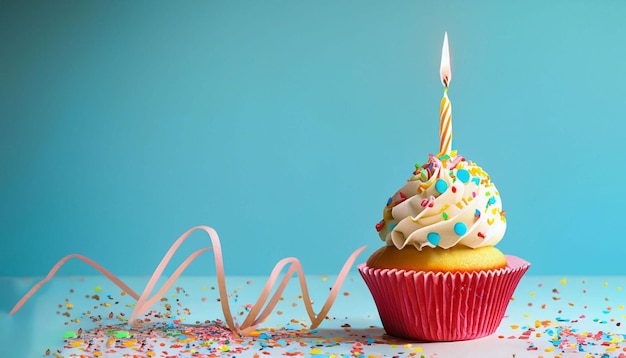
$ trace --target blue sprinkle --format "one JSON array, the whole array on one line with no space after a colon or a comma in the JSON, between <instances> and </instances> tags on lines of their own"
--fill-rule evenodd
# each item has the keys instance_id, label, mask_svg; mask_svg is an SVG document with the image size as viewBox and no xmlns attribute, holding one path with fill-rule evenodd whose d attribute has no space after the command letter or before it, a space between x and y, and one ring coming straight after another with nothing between
<instances>
[{"instance_id":1,"label":"blue sprinkle","mask_svg":"<svg viewBox=\"0 0 626 358\"><path fill-rule=\"evenodd\" d=\"M466 226L463 222L459 222L454 225L454 230L456 234L460 236L464 235L467 231L467 227Z\"/></svg>"},{"instance_id":2,"label":"blue sprinkle","mask_svg":"<svg viewBox=\"0 0 626 358\"><path fill-rule=\"evenodd\" d=\"M475 209L475 217L479 217L481 213L480 212L478 209Z\"/></svg>"},{"instance_id":3,"label":"blue sprinkle","mask_svg":"<svg viewBox=\"0 0 626 358\"><path fill-rule=\"evenodd\" d=\"M388 205L392 203L392 199L391 196L388 200L386 205Z\"/></svg>"},{"instance_id":4,"label":"blue sprinkle","mask_svg":"<svg viewBox=\"0 0 626 358\"><path fill-rule=\"evenodd\" d=\"M494 196L493 196L489 198L488 203L491 205L495 204L496 200Z\"/></svg>"},{"instance_id":5,"label":"blue sprinkle","mask_svg":"<svg viewBox=\"0 0 626 358\"><path fill-rule=\"evenodd\" d=\"M461 182L466 183L469 181L470 177L470 175L468 171L464 169L461 169L457 171L456 176Z\"/></svg>"},{"instance_id":6,"label":"blue sprinkle","mask_svg":"<svg viewBox=\"0 0 626 358\"><path fill-rule=\"evenodd\" d=\"M434 232L431 232L427 234L427 239L432 245L437 246L440 241L440 236L439 234Z\"/></svg>"},{"instance_id":7,"label":"blue sprinkle","mask_svg":"<svg viewBox=\"0 0 626 358\"><path fill-rule=\"evenodd\" d=\"M480 179L479 177L475 177L471 179L478 187L480 184Z\"/></svg>"},{"instance_id":8,"label":"blue sprinkle","mask_svg":"<svg viewBox=\"0 0 626 358\"><path fill-rule=\"evenodd\" d=\"M435 184L435 186L436 190L440 193L444 193L448 188L448 185L446 181L442 179L438 179Z\"/></svg>"}]
</instances>

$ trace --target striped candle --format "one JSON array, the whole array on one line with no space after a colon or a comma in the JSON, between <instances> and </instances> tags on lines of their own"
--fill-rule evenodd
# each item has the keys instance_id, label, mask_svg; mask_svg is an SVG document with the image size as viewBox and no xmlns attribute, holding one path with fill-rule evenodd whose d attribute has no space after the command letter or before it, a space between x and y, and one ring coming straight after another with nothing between
<instances>
[{"instance_id":1,"label":"striped candle","mask_svg":"<svg viewBox=\"0 0 626 358\"><path fill-rule=\"evenodd\" d=\"M443 96L440 107L440 154L450 154L452 147L452 116L451 103L447 95L449 85L451 78L451 71L449 50L447 33L446 31L444 38L440 70L441 81L445 87Z\"/></svg>"}]
</instances>

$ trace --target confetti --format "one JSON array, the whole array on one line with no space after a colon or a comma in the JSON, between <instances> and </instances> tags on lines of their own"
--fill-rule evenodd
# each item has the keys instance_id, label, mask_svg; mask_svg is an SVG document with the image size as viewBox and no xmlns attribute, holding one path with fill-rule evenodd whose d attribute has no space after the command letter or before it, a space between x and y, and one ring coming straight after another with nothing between
<instances>
[{"instance_id":1,"label":"confetti","mask_svg":"<svg viewBox=\"0 0 626 358\"><path fill-rule=\"evenodd\" d=\"M174 357L336 357L444 357L446 344L427 344L409 343L386 335L377 321L376 312L358 312L369 316L366 324L354 311L336 308L326 318L320 329L308 330L309 321L302 313L302 295L285 292L272 320L265 322L244 336L235 335L228 329L223 321L211 315L218 313L217 292L205 284L192 287L176 287L149 311L131 324L127 323L128 312L134 307L132 297L116 290L110 296L107 291L97 299L93 296L94 284L75 287L71 302L62 296L49 304L50 313L67 322L59 327L57 343L39 348L39 355L54 357L105 357L109 356ZM510 301L507 313L495 335L485 338L522 348L513 352L518 357L555 356L626 357L626 332L622 329L625 319L626 291L614 289L619 283L610 280L551 277L537 285L537 278L530 277L518 287L517 300ZM228 297L238 310L251 310L253 302L243 292L249 287L252 292L255 287L243 279L234 291L229 292ZM338 307L348 307L369 293L356 284L340 291L341 302ZM312 285L311 292L327 290L332 277L318 276L318 286ZM350 276L350 282L362 283L357 276ZM582 295L584 286L588 292Z\"/></svg>"}]
</instances>

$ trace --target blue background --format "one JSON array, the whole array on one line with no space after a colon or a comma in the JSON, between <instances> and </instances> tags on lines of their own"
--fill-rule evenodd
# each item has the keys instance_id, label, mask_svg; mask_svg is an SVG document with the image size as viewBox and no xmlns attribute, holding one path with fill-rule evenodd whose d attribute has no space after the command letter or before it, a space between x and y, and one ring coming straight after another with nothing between
<instances>
[{"instance_id":1,"label":"blue background","mask_svg":"<svg viewBox=\"0 0 626 358\"><path fill-rule=\"evenodd\" d=\"M42 276L64 254L83 253L120 275L150 274L171 243L186 230L200 224L213 226L221 234L227 274L268 274L276 261L285 256L298 256L309 273L336 273L350 252L364 244L370 246L359 262L381 245L374 228L387 198L409 178L415 164L438 150L438 112L442 91L438 70L444 31L449 32L453 75L450 89L455 144L462 154L487 170L501 192L509 226L499 249L532 261L532 274L626 274L622 261L624 193L618 184L626 174L621 153L625 114L626 45L625 1L435 2L411 1L254 1L116 2L70 1L38 2L0 1L0 276ZM177 261L209 241L199 233L185 245ZM61 274L88 274L96 272L77 262L63 269ZM215 272L208 255L187 274Z\"/></svg>"}]
</instances>

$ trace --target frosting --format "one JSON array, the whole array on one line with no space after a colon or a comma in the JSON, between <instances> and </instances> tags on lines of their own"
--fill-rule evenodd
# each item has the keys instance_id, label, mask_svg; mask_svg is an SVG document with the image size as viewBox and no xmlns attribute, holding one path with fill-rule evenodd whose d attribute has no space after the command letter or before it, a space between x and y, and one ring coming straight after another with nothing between
<instances>
[{"instance_id":1,"label":"frosting","mask_svg":"<svg viewBox=\"0 0 626 358\"><path fill-rule=\"evenodd\" d=\"M473 248L495 245L501 240L506 229L506 220L498 190L491 181L489 175L477 165L452 151L450 154L430 155L427 163L423 165L416 164L416 170L406 184L389 199L383 211L383 219L375 226L380 236L388 245L395 245L399 250L411 244L420 251L424 247L440 247L446 249L459 244Z\"/></svg>"}]
</instances>

